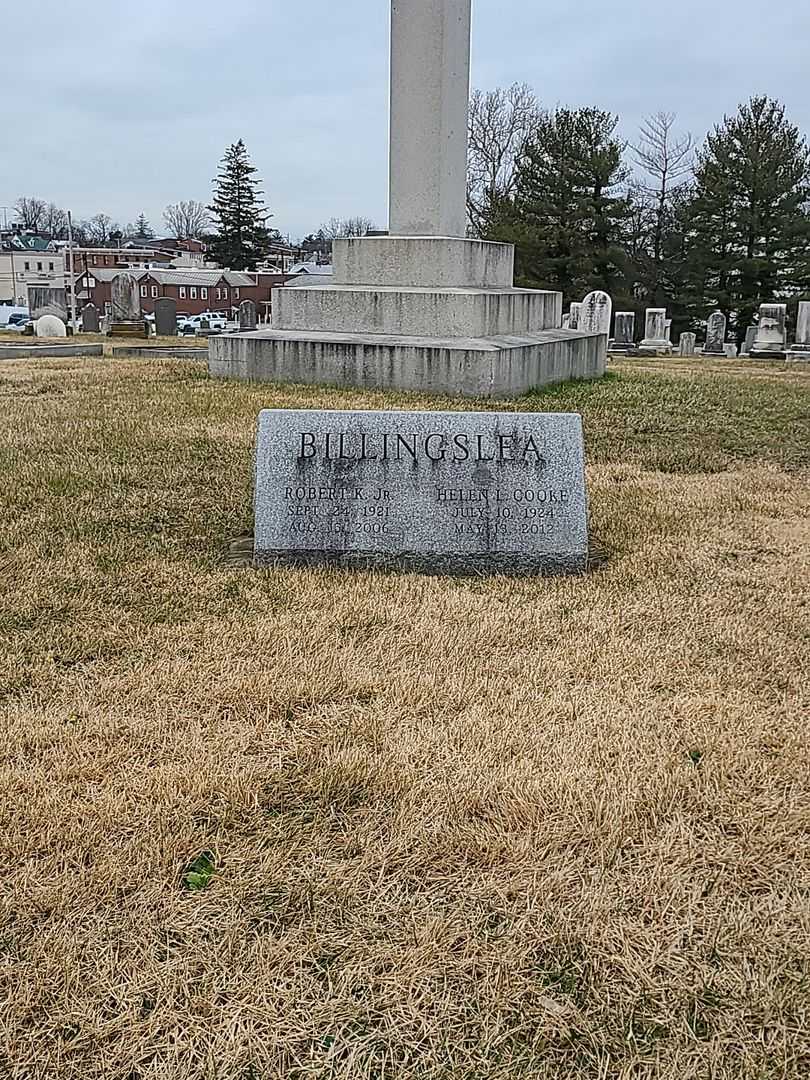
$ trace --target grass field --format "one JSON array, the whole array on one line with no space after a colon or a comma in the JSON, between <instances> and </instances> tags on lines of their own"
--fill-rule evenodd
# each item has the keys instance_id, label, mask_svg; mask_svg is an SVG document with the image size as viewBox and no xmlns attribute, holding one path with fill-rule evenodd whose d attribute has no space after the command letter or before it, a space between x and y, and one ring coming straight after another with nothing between
<instances>
[{"instance_id":1,"label":"grass field","mask_svg":"<svg viewBox=\"0 0 810 1080\"><path fill-rule=\"evenodd\" d=\"M97 359L0 363L0 1078L12 1080L321 1080L507 1080L799 1080L810 1075L810 648L810 374L805 367L665 361L622 362L603 382L559 387L512 403L516 409L582 411L585 422L593 537L608 559L582 579L452 579L315 570L254 570L228 563L228 543L251 528L251 453L256 413L263 406L475 408L481 403L209 381L202 363Z\"/></svg>"}]
</instances>

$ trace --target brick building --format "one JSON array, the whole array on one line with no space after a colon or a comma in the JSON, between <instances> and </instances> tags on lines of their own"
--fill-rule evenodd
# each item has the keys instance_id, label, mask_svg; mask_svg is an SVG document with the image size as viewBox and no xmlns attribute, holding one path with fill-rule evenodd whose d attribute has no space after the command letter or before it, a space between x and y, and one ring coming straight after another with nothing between
<instances>
[{"instance_id":1,"label":"brick building","mask_svg":"<svg viewBox=\"0 0 810 1080\"><path fill-rule=\"evenodd\" d=\"M266 318L269 314L272 289L288 280L285 274L251 273L226 270L163 269L131 270L138 281L142 313L153 314L155 300L161 297L170 297L176 301L178 313L189 315L199 314L205 311L219 311L229 314L244 300L249 299L255 301L260 318ZM101 312L111 300L111 281L125 270L103 267L87 269L77 280L77 299L82 306L92 301Z\"/></svg>"}]
</instances>

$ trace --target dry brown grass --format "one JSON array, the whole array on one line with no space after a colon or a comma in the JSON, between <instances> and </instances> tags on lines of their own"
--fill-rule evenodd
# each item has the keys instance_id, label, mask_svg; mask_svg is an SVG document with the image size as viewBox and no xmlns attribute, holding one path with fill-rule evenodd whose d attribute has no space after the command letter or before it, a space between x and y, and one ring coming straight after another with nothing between
<instances>
[{"instance_id":1,"label":"dry brown grass","mask_svg":"<svg viewBox=\"0 0 810 1080\"><path fill-rule=\"evenodd\" d=\"M261 405L442 406L443 402L324 390L211 383L199 363L74 360L0 365L0 712L0 867L0 1077L72 1080L451 1078L798 1080L810 1071L810 783L808 775L808 386L801 374L627 366L598 386L571 386L519 402L517 408L580 407L588 430L593 530L612 558L586 579L457 580L310 570L235 570L222 561L227 541L250 526L250 456L255 416ZM203 890L189 889L189 862L210 850L216 871Z\"/></svg>"}]
</instances>

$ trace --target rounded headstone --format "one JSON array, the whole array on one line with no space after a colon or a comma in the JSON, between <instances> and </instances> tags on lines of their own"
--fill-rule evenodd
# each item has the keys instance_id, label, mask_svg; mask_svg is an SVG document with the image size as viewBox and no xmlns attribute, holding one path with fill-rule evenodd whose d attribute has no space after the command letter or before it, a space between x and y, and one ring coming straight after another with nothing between
<instances>
[{"instance_id":1,"label":"rounded headstone","mask_svg":"<svg viewBox=\"0 0 810 1080\"><path fill-rule=\"evenodd\" d=\"M35 322L35 333L37 337L67 337L67 329L65 323L59 318L53 315L43 315Z\"/></svg>"},{"instance_id":2,"label":"rounded headstone","mask_svg":"<svg viewBox=\"0 0 810 1080\"><path fill-rule=\"evenodd\" d=\"M609 334L610 330L612 314L612 300L606 292L597 289L588 294L582 302L579 317L578 329L585 332L605 334Z\"/></svg>"}]
</instances>

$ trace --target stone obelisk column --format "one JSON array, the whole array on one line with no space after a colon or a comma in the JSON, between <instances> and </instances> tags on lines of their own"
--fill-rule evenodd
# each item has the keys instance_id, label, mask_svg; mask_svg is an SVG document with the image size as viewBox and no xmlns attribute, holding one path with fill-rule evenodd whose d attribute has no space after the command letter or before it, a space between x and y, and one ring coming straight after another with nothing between
<instances>
[{"instance_id":1,"label":"stone obelisk column","mask_svg":"<svg viewBox=\"0 0 810 1080\"><path fill-rule=\"evenodd\" d=\"M390 134L390 197L389 226L391 235L464 237L466 233L466 187L471 35L471 0L392 0Z\"/></svg>"}]
</instances>

